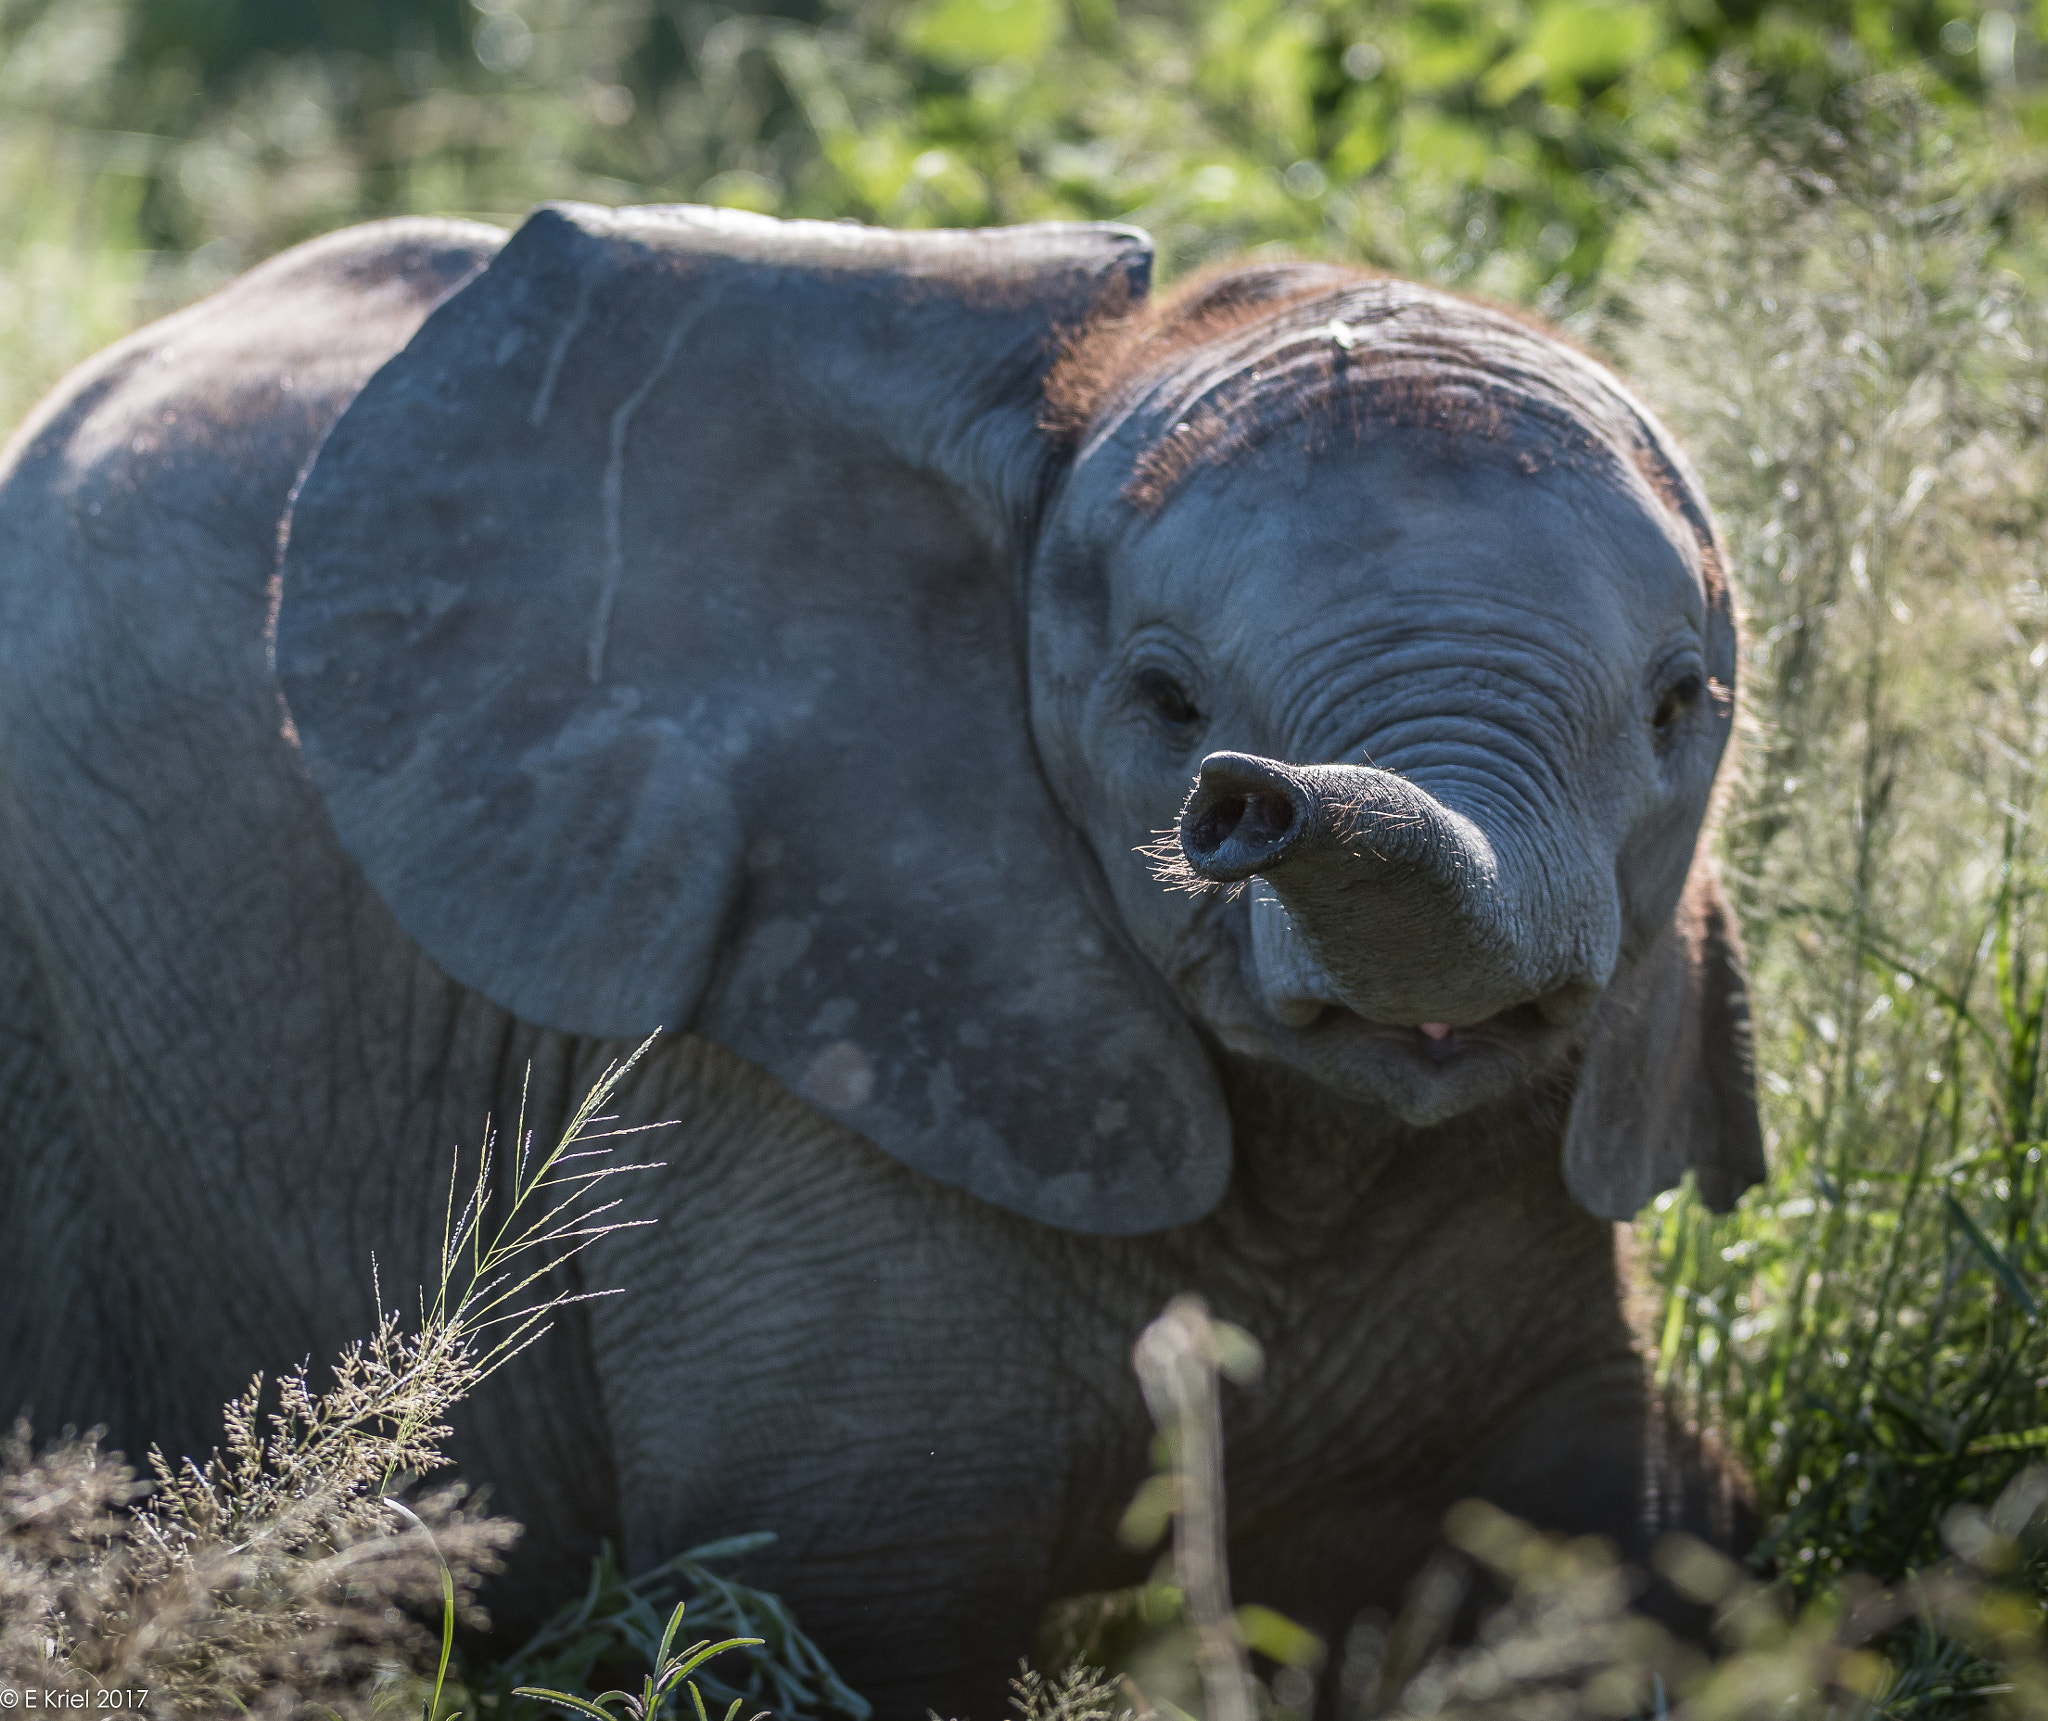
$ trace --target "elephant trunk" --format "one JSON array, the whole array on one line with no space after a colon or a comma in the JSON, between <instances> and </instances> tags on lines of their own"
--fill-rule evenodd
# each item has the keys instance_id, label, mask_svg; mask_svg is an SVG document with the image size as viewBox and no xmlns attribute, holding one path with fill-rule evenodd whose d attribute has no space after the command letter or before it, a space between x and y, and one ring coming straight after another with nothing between
<instances>
[{"instance_id":1,"label":"elephant trunk","mask_svg":"<svg viewBox=\"0 0 2048 1721\"><path fill-rule=\"evenodd\" d=\"M1553 1022L1576 1020L1597 996L1606 975L1587 973L1570 940L1540 930L1557 916L1529 912L1549 891L1531 889L1477 825L1401 777L1370 767L1288 764L1241 754L1217 753L1206 758L1178 826L1182 854L1198 877L1221 884L1261 877L1274 893L1340 1001L1369 1021L1430 1027L1476 1023L1511 1007L1533 1003Z\"/></svg>"}]
</instances>

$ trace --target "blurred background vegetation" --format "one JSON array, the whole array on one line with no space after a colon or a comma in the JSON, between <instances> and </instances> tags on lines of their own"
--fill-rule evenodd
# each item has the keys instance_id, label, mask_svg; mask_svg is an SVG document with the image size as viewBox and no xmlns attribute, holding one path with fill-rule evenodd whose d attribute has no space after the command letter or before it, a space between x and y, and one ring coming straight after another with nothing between
<instances>
[{"instance_id":1,"label":"blurred background vegetation","mask_svg":"<svg viewBox=\"0 0 2048 1721\"><path fill-rule=\"evenodd\" d=\"M1864 76L1899 67L1927 67L1931 99L1966 121L1974 143L2012 156L2048 138L2048 63L2037 0L1619 0L796 0L746 10L694 0L0 0L0 421L10 421L60 366L144 314L183 300L289 243L366 215L430 211L511 219L541 198L722 203L773 212L924 226L1067 218L1132 220L1156 234L1169 270L1263 243L1351 257L1563 310L1600 274L1642 167L1684 154L1717 67L1739 59L1784 110L1822 115Z\"/></svg>"},{"instance_id":2,"label":"blurred background vegetation","mask_svg":"<svg viewBox=\"0 0 2048 1721\"><path fill-rule=\"evenodd\" d=\"M0 429L88 351L298 239L373 215L427 211L514 221L536 200L697 201L912 226L1096 217L1145 225L1169 273L1262 245L1353 259L1536 306L1616 357L1686 439L1724 516L1749 616L1745 764L1721 825L1724 862L1750 932L1772 1182L1725 1220L1669 1195L1636 1225L1660 1373L1749 1464L1768 1525L1762 1567L1815 1594L1852 1570L1890 1581L1933 1563L2048 1445L2048 1080L2048 538L2048 0L805 0L744 12L691 0L0 0ZM1899 1661L1882 1713L1936 1714L1987 1673L1931 1639Z\"/></svg>"}]
</instances>

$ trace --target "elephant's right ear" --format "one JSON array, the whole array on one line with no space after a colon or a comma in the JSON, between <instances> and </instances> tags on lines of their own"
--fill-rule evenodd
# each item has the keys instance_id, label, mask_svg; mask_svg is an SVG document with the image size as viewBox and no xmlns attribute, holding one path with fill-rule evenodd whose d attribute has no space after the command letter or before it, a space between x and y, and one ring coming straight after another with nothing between
<instances>
[{"instance_id":1,"label":"elephant's right ear","mask_svg":"<svg viewBox=\"0 0 2048 1721\"><path fill-rule=\"evenodd\" d=\"M1716 1212L1728 1212L1745 1189L1763 1180L1766 1168L1756 1102L1749 996L1735 917L1708 860L1699 858L1675 914L1650 949L1601 997L1567 1125L1564 1159L1566 1182L1581 1206L1601 1217L1626 1220L1691 1170L1703 1200Z\"/></svg>"},{"instance_id":2,"label":"elephant's right ear","mask_svg":"<svg viewBox=\"0 0 2048 1721\"><path fill-rule=\"evenodd\" d=\"M1076 1230L1143 1231L1197 1218L1221 1195L1230 1161L1226 1111L1206 1050L1163 984L1126 943L1090 853L1061 817L1035 758L1028 720L1016 570L1054 459L1038 430L1041 379L1060 330L1145 287L1149 248L1134 231L1084 225L907 235L687 209L610 212L543 210L368 385L335 427L296 499L281 576L276 663L305 758L344 844L412 937L450 974L530 1021L607 1037L685 1028L726 1044L911 1166L1017 1211Z\"/></svg>"}]
</instances>

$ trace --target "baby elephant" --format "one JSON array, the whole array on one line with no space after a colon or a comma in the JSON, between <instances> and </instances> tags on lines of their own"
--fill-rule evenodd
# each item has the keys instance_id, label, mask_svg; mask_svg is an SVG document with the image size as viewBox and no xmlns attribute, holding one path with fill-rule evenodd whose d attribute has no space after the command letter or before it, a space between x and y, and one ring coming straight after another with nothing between
<instances>
[{"instance_id":1,"label":"baby elephant","mask_svg":"<svg viewBox=\"0 0 2048 1721\"><path fill-rule=\"evenodd\" d=\"M1130 1344L1172 1293L1191 1288L1267 1344L1266 1376L1230 1402L1228 1487L1236 1589L1338 1640L1362 1607L1396 1605L1449 1504L1468 1494L1641 1555L1667 1526L1738 1537L1730 1478L1652 1406L1612 1224L1688 1173L1718 1208L1762 1175L1739 944L1700 838L1733 713L1737 633L1720 541L1683 456L1607 370L1531 322L1442 292L1329 265L1254 263L1149 301L1145 236L1104 225L902 234L699 210L563 207L519 227L387 222L306 245L89 363L22 427L0 476L0 1409L203 1451L239 1385L368 1330L374 1248L386 1288L431 1276L450 1148L519 1106L543 1137L621 1046L663 1030L623 1097L624 1122L655 1121L628 1231L572 1267L625 1295L585 1304L467 1408L456 1450L530 1532L493 1605L512 1629L561 1597L601 1536L642 1569L701 1539L767 1528L780 1538L742 1574L780 1592L884 1715L995 1714L1046 1601L1142 1573L1113 1530L1147 1457Z\"/></svg>"}]
</instances>

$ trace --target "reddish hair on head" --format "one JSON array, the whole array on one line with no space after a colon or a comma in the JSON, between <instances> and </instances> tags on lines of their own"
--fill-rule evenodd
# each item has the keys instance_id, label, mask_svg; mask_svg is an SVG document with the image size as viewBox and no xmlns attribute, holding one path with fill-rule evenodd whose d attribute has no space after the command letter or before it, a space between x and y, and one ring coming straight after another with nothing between
<instances>
[{"instance_id":1,"label":"reddish hair on head","mask_svg":"<svg viewBox=\"0 0 2048 1721\"><path fill-rule=\"evenodd\" d=\"M1113 301L1068 336L1044 383L1043 430L1074 452L1113 438L1131 444L1131 469L1121 495L1142 514L1158 513L1197 466L1221 466L1285 426L1311 425L1313 448L1339 432L1357 442L1390 428L1433 432L1446 459L1472 441L1511 448L1525 473L1558 464L1604 464L1624 483L1637 479L1696 539L1709 592L1718 599L1725 581L1710 515L1675 447L1607 368L1532 315L1356 267L1304 262L1255 262L1212 268L1153 302Z\"/></svg>"}]
</instances>

